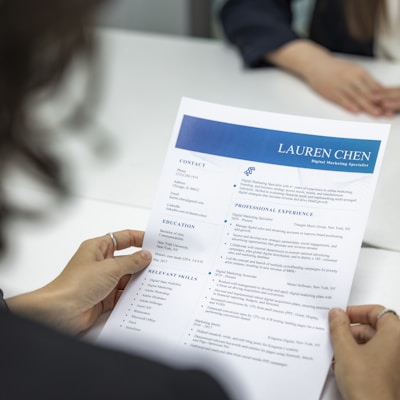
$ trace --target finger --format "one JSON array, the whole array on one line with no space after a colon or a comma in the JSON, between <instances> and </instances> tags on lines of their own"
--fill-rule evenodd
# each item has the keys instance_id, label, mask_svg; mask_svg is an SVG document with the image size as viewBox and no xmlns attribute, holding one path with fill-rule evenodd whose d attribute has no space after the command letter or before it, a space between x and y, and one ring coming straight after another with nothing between
<instances>
[{"instance_id":1,"label":"finger","mask_svg":"<svg viewBox=\"0 0 400 400\"><path fill-rule=\"evenodd\" d=\"M128 274L124 276L123 276L120 280L117 287L118 290L124 290L131 277L132 276Z\"/></svg>"},{"instance_id":2,"label":"finger","mask_svg":"<svg viewBox=\"0 0 400 400\"><path fill-rule=\"evenodd\" d=\"M400 111L400 88L395 87L393 88L383 88L377 91L376 91L375 95L377 100L383 109L384 111L384 116L388 117L392 117L396 113Z\"/></svg>"},{"instance_id":3,"label":"finger","mask_svg":"<svg viewBox=\"0 0 400 400\"><path fill-rule=\"evenodd\" d=\"M118 277L119 281L124 275L130 274L134 274L144 269L150 264L152 257L150 252L146 250L141 250L133 254L118 256L108 260L110 265L113 270L114 275Z\"/></svg>"},{"instance_id":4,"label":"finger","mask_svg":"<svg viewBox=\"0 0 400 400\"><path fill-rule=\"evenodd\" d=\"M392 117L394 114L399 112L400 110L400 99L396 101L384 99L384 100L381 101L382 107L383 108L385 112L385 116L387 116Z\"/></svg>"},{"instance_id":5,"label":"finger","mask_svg":"<svg viewBox=\"0 0 400 400\"><path fill-rule=\"evenodd\" d=\"M330 310L329 315L329 326L331 338L335 356L336 359L340 359L342 356L347 356L353 350L356 345L352 332L349 318L343 310L336 308Z\"/></svg>"},{"instance_id":6,"label":"finger","mask_svg":"<svg viewBox=\"0 0 400 400\"><path fill-rule=\"evenodd\" d=\"M131 247L141 247L143 243L144 231L132 230L126 229L128 230L124 230L113 232L114 237L116 241L116 250L120 250L125 249ZM114 244L110 236L107 233L106 237L108 240L108 247L114 248Z\"/></svg>"},{"instance_id":7,"label":"finger","mask_svg":"<svg viewBox=\"0 0 400 400\"><path fill-rule=\"evenodd\" d=\"M385 88L380 91L380 93L381 97L388 100L397 101L400 99L400 88Z\"/></svg>"},{"instance_id":8,"label":"finger","mask_svg":"<svg viewBox=\"0 0 400 400\"><path fill-rule=\"evenodd\" d=\"M374 79L367 73L365 73L361 78L360 83L362 87L362 88L365 92L372 93L382 89L383 87L379 82Z\"/></svg>"},{"instance_id":9,"label":"finger","mask_svg":"<svg viewBox=\"0 0 400 400\"><path fill-rule=\"evenodd\" d=\"M82 242L78 250L72 258L71 261L75 261L77 263L82 263L94 261L101 261L114 255L114 242L109 234L105 234L105 235L91 239ZM125 249L131 247L141 247L143 243L144 233L143 231L131 230L124 230L122 231L118 231L113 234L116 242L116 249L119 250Z\"/></svg>"},{"instance_id":10,"label":"finger","mask_svg":"<svg viewBox=\"0 0 400 400\"><path fill-rule=\"evenodd\" d=\"M387 118L391 118L394 117L395 113L399 112L400 110L400 106L398 107L393 107L392 105L388 105L384 104L382 105L383 109L383 117Z\"/></svg>"},{"instance_id":11,"label":"finger","mask_svg":"<svg viewBox=\"0 0 400 400\"><path fill-rule=\"evenodd\" d=\"M119 300L123 292L124 291L117 291L114 302L114 307L115 305Z\"/></svg>"},{"instance_id":12,"label":"finger","mask_svg":"<svg viewBox=\"0 0 400 400\"><path fill-rule=\"evenodd\" d=\"M352 97L348 95L345 91L336 94L336 96L331 98L332 102L333 101L348 111L352 113L359 113L361 110L358 105L357 102L354 101Z\"/></svg>"},{"instance_id":13,"label":"finger","mask_svg":"<svg viewBox=\"0 0 400 400\"><path fill-rule=\"evenodd\" d=\"M359 75L357 75L349 84L344 86L344 89L347 90L347 94L353 98L357 103L360 99L364 99L367 101L367 105L376 102L377 98L377 95L383 87L376 81L366 72Z\"/></svg>"},{"instance_id":14,"label":"finger","mask_svg":"<svg viewBox=\"0 0 400 400\"><path fill-rule=\"evenodd\" d=\"M372 98L368 98L367 96L363 97L358 97L357 100L356 100L358 104L360 109L370 115L375 117L380 116L384 113L384 110L382 106L375 102Z\"/></svg>"},{"instance_id":15,"label":"finger","mask_svg":"<svg viewBox=\"0 0 400 400\"><path fill-rule=\"evenodd\" d=\"M373 116L379 116L383 114L383 109L375 101L375 97L372 92L366 91L356 90L354 86L348 86L343 89L342 102L347 101L345 102L358 112L362 111L367 113ZM349 109L349 106L346 107Z\"/></svg>"},{"instance_id":16,"label":"finger","mask_svg":"<svg viewBox=\"0 0 400 400\"><path fill-rule=\"evenodd\" d=\"M364 344L366 343L373 338L376 332L376 330L372 327L373 326L360 324L361 325L355 325L351 326L351 330L354 338L358 344Z\"/></svg>"},{"instance_id":17,"label":"finger","mask_svg":"<svg viewBox=\"0 0 400 400\"><path fill-rule=\"evenodd\" d=\"M347 308L347 314L351 322L351 323L368 324L374 328L376 328L377 318L378 314L385 308L383 306L374 304L375 305L370 305L352 306Z\"/></svg>"},{"instance_id":18,"label":"finger","mask_svg":"<svg viewBox=\"0 0 400 400\"><path fill-rule=\"evenodd\" d=\"M397 113L400 111L400 105L397 106L397 105L390 102L384 101L382 102L381 102L384 113L383 115L386 117L392 117Z\"/></svg>"}]
</instances>

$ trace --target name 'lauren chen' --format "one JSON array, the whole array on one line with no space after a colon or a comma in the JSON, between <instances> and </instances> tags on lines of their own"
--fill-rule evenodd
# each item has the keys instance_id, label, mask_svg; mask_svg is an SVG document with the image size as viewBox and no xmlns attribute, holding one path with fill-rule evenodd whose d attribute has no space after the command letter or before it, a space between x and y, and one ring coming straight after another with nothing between
<instances>
[{"instance_id":1,"label":"name 'lauren chen'","mask_svg":"<svg viewBox=\"0 0 400 400\"><path fill-rule=\"evenodd\" d=\"M321 148L317 147L294 145L284 146L286 145L280 142L278 152L280 153L301 156L307 157L322 158L333 158L341 160L358 161L369 161L371 156L371 152L358 151L352 150L347 150L341 149L333 151L332 149Z\"/></svg>"}]
</instances>

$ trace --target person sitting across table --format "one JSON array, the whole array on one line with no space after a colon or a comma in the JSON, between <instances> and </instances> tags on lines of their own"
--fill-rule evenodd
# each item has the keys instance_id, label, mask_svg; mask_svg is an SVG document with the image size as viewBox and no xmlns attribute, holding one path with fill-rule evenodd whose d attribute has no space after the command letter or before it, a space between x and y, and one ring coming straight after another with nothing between
<instances>
[{"instance_id":1,"label":"person sitting across table","mask_svg":"<svg viewBox=\"0 0 400 400\"><path fill-rule=\"evenodd\" d=\"M145 249L122 255L115 252L125 249L142 247L144 232L127 229L84 241L59 276L47 285L33 291L4 299L0 289L0 350L2 366L0 390L3 399L87 399L134 398L151 400L228 399L225 391L213 376L198 370L181 370L144 358L100 347L79 339L76 335L90 328L100 315L114 307L130 276L144 269L151 262L151 254ZM92 40L90 25L95 11L102 0L36 0L33 7L24 0L1 0L0 5L0 180L3 184L7 169L15 157L23 155L29 163L21 165L29 170L36 169L37 175L46 178L49 188L60 191L63 186L54 160L37 130L37 121L32 125L32 100L37 93L57 86L72 60L79 54L90 51ZM400 369L400 321L393 312L376 305L348 308L347 313L338 309L331 310L329 317L335 357L335 373L340 390L346 399L398 399L400 394L400 381L397 374ZM2 194L0 208L0 226L6 238L6 221L16 216L15 212ZM48 251L44 242L42 251Z\"/></svg>"},{"instance_id":2,"label":"person sitting across table","mask_svg":"<svg viewBox=\"0 0 400 400\"><path fill-rule=\"evenodd\" d=\"M400 61L400 4L397 0L228 0L223 5L219 14L225 35L239 50L246 65L252 67L274 65L292 73L304 80L311 88L323 97L353 113L364 112L374 116L392 116L400 111L400 86L388 87L377 80L355 61L350 61L340 57L338 53L343 53L360 56L377 57ZM302 9L302 15L293 12Z\"/></svg>"}]
</instances>

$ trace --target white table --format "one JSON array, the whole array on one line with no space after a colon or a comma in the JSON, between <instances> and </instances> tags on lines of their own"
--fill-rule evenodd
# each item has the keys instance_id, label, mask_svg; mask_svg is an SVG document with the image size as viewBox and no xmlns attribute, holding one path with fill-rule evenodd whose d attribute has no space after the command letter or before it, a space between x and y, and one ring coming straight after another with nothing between
<instances>
[{"instance_id":1,"label":"white table","mask_svg":"<svg viewBox=\"0 0 400 400\"><path fill-rule=\"evenodd\" d=\"M364 115L354 116L323 100L297 79L277 69L245 70L236 52L221 41L181 38L110 30L101 32L102 50L99 63L101 67L102 99L96 112L96 127L82 136L65 137L62 133L56 136L56 144L70 164L71 174L75 180L73 201L66 206L60 208L40 224L15 221L7 230L12 242L10 252L0 262L0 285L8 295L23 292L45 284L59 273L81 241L86 238L125 228L145 228L180 99L184 96L235 106L318 117L379 122ZM400 223L400 187L397 183L400 167L397 154L400 148L400 116L391 120L393 127L365 236L366 241L377 246L400 251L400 236L396 234ZM351 304L375 302L400 310L400 299L397 293L397 283L400 277L400 252L371 249L362 249L350 300ZM372 73L387 84L400 84L400 65L379 61L359 59L360 63ZM57 110L65 111L65 104L74 99L80 88L80 77L74 75L68 83L68 90L58 102L53 102L43 110L53 124L57 124ZM15 174L9 184L18 198L31 199L41 191ZM338 399L333 382L330 378L323 399ZM103 150L100 158L81 143L101 143ZM87 336L95 337L101 322Z\"/></svg>"}]
</instances>

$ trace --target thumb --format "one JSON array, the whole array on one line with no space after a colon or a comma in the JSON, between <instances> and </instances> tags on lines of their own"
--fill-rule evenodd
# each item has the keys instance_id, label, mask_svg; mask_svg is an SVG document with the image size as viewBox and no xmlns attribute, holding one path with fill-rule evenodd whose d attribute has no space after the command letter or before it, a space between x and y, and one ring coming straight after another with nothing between
<instances>
[{"instance_id":1,"label":"thumb","mask_svg":"<svg viewBox=\"0 0 400 400\"><path fill-rule=\"evenodd\" d=\"M329 311L329 326L330 332L335 358L339 358L349 352L353 348L356 343L355 342L352 334L350 321L346 313L342 310L338 308L334 308Z\"/></svg>"},{"instance_id":2,"label":"thumb","mask_svg":"<svg viewBox=\"0 0 400 400\"><path fill-rule=\"evenodd\" d=\"M128 255L116 256L112 259L110 259L114 261L114 266L117 270L114 272L122 276L128 274L134 274L140 271L149 265L150 261L151 263L152 256L150 252L146 250L142 250Z\"/></svg>"}]
</instances>

